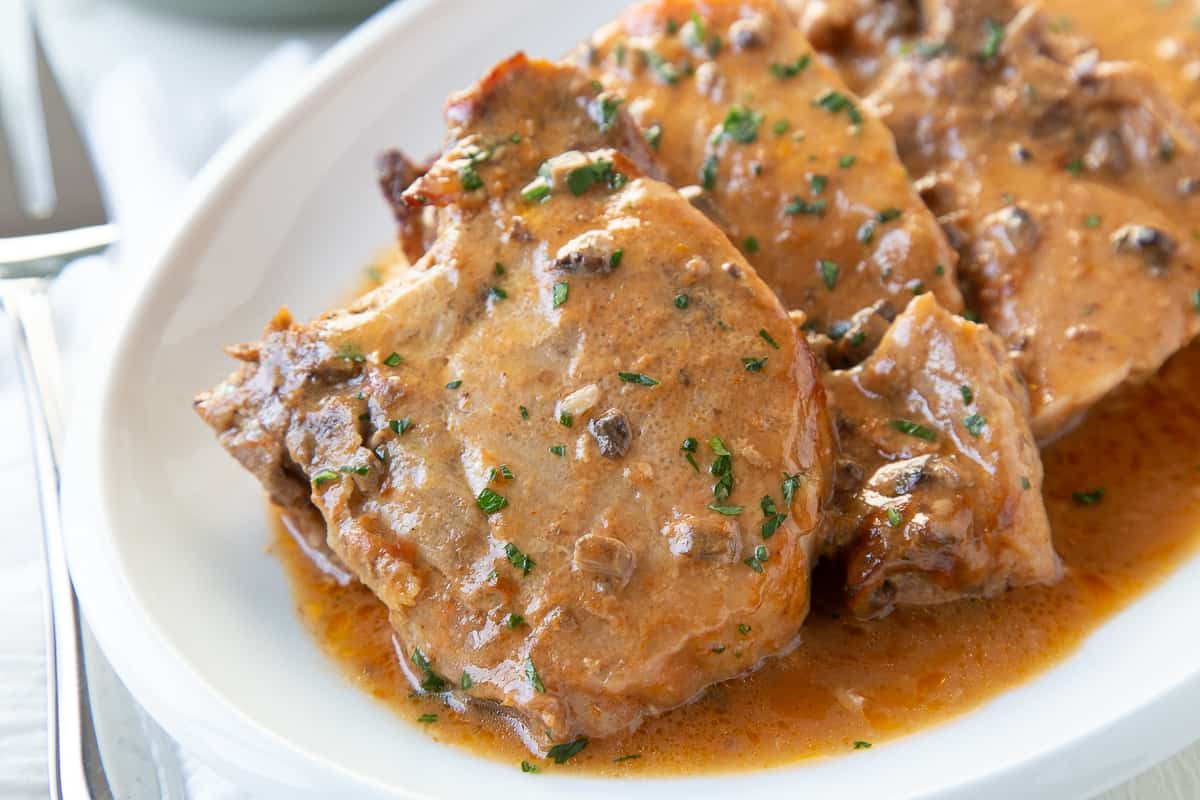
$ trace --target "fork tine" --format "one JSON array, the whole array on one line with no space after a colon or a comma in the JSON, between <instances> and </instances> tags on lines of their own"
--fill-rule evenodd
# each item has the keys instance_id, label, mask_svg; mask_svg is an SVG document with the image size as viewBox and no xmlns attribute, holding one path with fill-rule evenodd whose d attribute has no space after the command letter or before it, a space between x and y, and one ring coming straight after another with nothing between
<instances>
[{"instance_id":1,"label":"fork tine","mask_svg":"<svg viewBox=\"0 0 1200 800\"><path fill-rule=\"evenodd\" d=\"M92 159L73 117L64 100L61 90L48 62L40 34L35 27L34 34L38 78L54 177L55 190L58 202L45 231L57 231L104 224L109 220L100 190ZM29 229L26 233L39 233L43 230Z\"/></svg>"},{"instance_id":2,"label":"fork tine","mask_svg":"<svg viewBox=\"0 0 1200 800\"><path fill-rule=\"evenodd\" d=\"M27 217L21 202L21 191L15 171L15 161L8 142L5 121L0 117L0 237L12 236L25 231Z\"/></svg>"}]
</instances>

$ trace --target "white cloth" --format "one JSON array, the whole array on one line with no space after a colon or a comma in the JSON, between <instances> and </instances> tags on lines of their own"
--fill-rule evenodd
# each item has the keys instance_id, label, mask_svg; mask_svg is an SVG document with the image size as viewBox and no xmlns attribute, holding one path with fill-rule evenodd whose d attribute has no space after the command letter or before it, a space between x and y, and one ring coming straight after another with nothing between
<instances>
[{"instance_id":1,"label":"white cloth","mask_svg":"<svg viewBox=\"0 0 1200 800\"><path fill-rule=\"evenodd\" d=\"M222 77L207 69L202 90L183 81L205 59L222 58L211 49L218 33L189 27L173 39L166 20L140 17L123 6L87 0L43 0L44 17L52 11L63 12L47 21L50 34L85 26L94 36L76 39L54 50L70 94L89 97L85 123L122 233L122 246L107 257L81 261L71 266L53 291L68 385L74 360L86 357L88 341L103 329L113 293L121 290L131 272L148 267L147 259L193 172L234 128L277 96L279 88L296 79L311 58L311 48L300 41L279 46L227 92L214 89ZM26 425L7 326L0 324L0 510L0 661L0 800L37 800L46 796L44 662L38 522ZM1200 749L1199 745L1106 795L1104 800L1189 800L1200 796ZM181 757L190 800L248 800L244 794L184 753ZM224 52L226 62L250 65L262 46L251 34L229 31L231 49ZM120 60L112 54L157 51L159 59ZM104 29L111 33L108 50L97 50ZM103 76L98 82L93 78L97 63Z\"/></svg>"},{"instance_id":2,"label":"white cloth","mask_svg":"<svg viewBox=\"0 0 1200 800\"><path fill-rule=\"evenodd\" d=\"M150 64L136 59L121 63L95 86L83 119L121 236L121 244L104 257L81 259L66 270L52 293L65 369L67 419L70 407L72 362L86 357L97 331L111 329L105 324L115 295L133 273L145 269L191 178L187 155L212 149L247 118L265 108L305 71L313 57L310 46L293 40L278 47L197 119L188 140L180 140L177 126L172 126L171 102ZM24 412L12 352L12 340L6 325L0 335L0 507L6 510L0 529L0 543L14 545L0 564L0 748L0 798L42 798L46 796L45 675L42 587L43 575L37 543L38 522ZM189 797L195 800L244 800L246 795L183 752L180 756Z\"/></svg>"}]
</instances>

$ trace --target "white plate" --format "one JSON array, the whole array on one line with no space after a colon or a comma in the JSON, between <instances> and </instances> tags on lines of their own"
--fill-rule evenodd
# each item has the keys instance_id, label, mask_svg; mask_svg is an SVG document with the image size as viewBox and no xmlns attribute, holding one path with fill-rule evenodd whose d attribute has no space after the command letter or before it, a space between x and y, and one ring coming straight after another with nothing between
<instances>
[{"instance_id":1,"label":"white plate","mask_svg":"<svg viewBox=\"0 0 1200 800\"><path fill-rule=\"evenodd\" d=\"M373 155L396 143L420 155L440 142L442 100L517 48L554 57L620 9L621 2L409 0L384 12L334 51L285 111L234 142L203 175L189 210L157 266L137 290L115 345L78 399L64 499L72 570L86 613L120 676L168 732L263 798L521 795L525 797L714 797L783 795L788 797L1063 798L1089 796L1170 754L1200 733L1200 637L1190 633L1200 602L1200 559L1185 564L1171 579L1094 634L1076 655L1049 672L959 720L866 752L766 772L685 779L598 780L553 770L534 776L442 746L349 684L301 628L280 567L263 551L269 534L260 493L251 478L235 466L191 410L191 395L221 378L233 366L220 350L227 343L253 339L281 302L305 319L337 299L392 231L389 215L374 186Z\"/></svg>"}]
</instances>

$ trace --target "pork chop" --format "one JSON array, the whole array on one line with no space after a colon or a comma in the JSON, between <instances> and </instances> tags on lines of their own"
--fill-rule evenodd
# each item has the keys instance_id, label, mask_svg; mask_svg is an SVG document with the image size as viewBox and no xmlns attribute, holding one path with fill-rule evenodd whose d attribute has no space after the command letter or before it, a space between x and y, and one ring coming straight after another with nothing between
<instances>
[{"instance_id":1,"label":"pork chop","mask_svg":"<svg viewBox=\"0 0 1200 800\"><path fill-rule=\"evenodd\" d=\"M1053 21L1037 8L1006 0L927 0L919 5L920 37L902 48L893 40L878 56L892 61L869 98L895 134L900 155L960 253L959 272L971 310L1005 340L1031 391L1034 433L1044 442L1070 428L1099 398L1124 381L1142 381L1200 331L1200 242L1194 237L1195 220L1200 219L1200 131L1138 65L1102 61L1090 42L1055 31ZM809 3L812 13L831 3Z\"/></svg>"},{"instance_id":2,"label":"pork chop","mask_svg":"<svg viewBox=\"0 0 1200 800\"><path fill-rule=\"evenodd\" d=\"M833 521L825 547L845 564L847 598L852 611L865 618L886 615L897 605L931 604L968 597L990 596L1010 587L1051 582L1061 574L1042 497L1042 463L1028 423L1029 397L1000 340L986 328L943 310L932 296L917 297L895 320L869 358L855 368L824 375L840 443Z\"/></svg>"},{"instance_id":3,"label":"pork chop","mask_svg":"<svg viewBox=\"0 0 1200 800\"><path fill-rule=\"evenodd\" d=\"M831 434L813 359L776 297L717 228L671 187L641 175L634 163L612 150L554 152L555 115L527 116L532 91L544 109L590 108L603 100L584 75L571 68L517 58L504 63L449 105L450 138L438 162L403 194L412 206L439 205L438 237L421 261L352 306L300 325L282 313L258 345L237 349L242 367L195 405L226 447L283 503L307 495L327 524L329 545L347 567L387 605L402 659L419 690L492 706L511 715L532 750L544 753L636 727L644 717L687 702L712 683L742 674L794 645L808 607L809 555L829 484ZM593 125L626 124L601 112Z\"/></svg>"},{"instance_id":4,"label":"pork chop","mask_svg":"<svg viewBox=\"0 0 1200 800\"><path fill-rule=\"evenodd\" d=\"M815 331L837 335L855 312L883 299L898 311L916 294L931 292L950 310L961 310L961 298L954 279L955 257L934 219L911 186L887 128L847 88L835 71L818 59L791 19L774 0L656 0L635 5L589 40L578 56L606 87L620 95L654 147L670 183L693 187L703 204L789 309L802 310Z\"/></svg>"}]
</instances>

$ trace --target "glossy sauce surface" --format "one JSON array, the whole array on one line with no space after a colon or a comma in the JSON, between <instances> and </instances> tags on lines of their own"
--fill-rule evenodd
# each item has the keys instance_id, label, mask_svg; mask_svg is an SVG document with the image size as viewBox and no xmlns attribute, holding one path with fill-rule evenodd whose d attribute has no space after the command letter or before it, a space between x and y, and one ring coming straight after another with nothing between
<instances>
[{"instance_id":1,"label":"glossy sauce surface","mask_svg":"<svg viewBox=\"0 0 1200 800\"><path fill-rule=\"evenodd\" d=\"M274 548L293 586L299 614L318 642L344 669L349 678L437 740L517 766L524 760L544 771L559 769L610 775L690 773L762 768L817 756L849 754L866 743L874 745L965 712L1068 656L1089 632L1152 585L1193 552L1200 535L1200 350L1196 343L1175 356L1149 384L1118 391L1095 408L1084 424L1043 452L1046 470L1045 494L1057 548L1067 568L1065 577L1056 587L1016 590L991 601L963 602L926 609L902 609L883 620L862 623L840 615L822 601L821 574L800 649L747 678L711 688L700 701L647 723L636 734L595 741L564 766L533 758L502 721L478 710L460 714L433 700L414 698L396 664L385 608L362 586L341 587L318 571L280 527ZM417 722L424 715L437 715L434 721Z\"/></svg>"}]
</instances>

